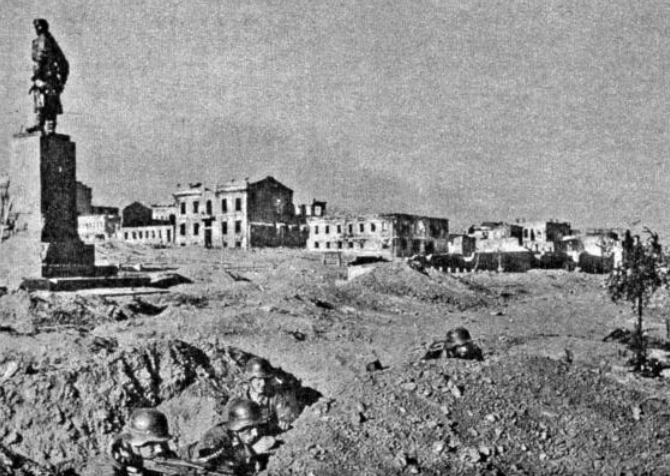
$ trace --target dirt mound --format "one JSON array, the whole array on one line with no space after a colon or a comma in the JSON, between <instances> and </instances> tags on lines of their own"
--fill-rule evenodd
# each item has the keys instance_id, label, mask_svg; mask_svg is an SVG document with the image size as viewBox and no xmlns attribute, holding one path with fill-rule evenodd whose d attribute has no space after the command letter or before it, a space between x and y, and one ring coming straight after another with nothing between
<instances>
[{"instance_id":1,"label":"dirt mound","mask_svg":"<svg viewBox=\"0 0 670 476\"><path fill-rule=\"evenodd\" d=\"M380 263L369 266L370 271L349 281L343 288L351 292L370 292L402 298L410 298L425 302L449 304L462 309L486 305L485 293L481 290L473 287L455 277L437 271L423 272L403 263L393 262L391 263Z\"/></svg>"},{"instance_id":2,"label":"dirt mound","mask_svg":"<svg viewBox=\"0 0 670 476\"><path fill-rule=\"evenodd\" d=\"M128 415L133 408L141 406L155 406L177 397L192 399L187 418L197 413L203 402L216 414L226 402L230 391L239 380L238 362L247 357L243 352L223 346L215 342L198 347L176 340L152 341L137 347L120 348L114 340L87 336L79 341L80 347L66 359L48 358L38 361L26 355L17 354L3 355L0 364L0 375L4 375L0 392L0 436L7 447L42 465L61 468L78 466L91 455L100 452L110 438L122 428ZM194 436L185 432L176 424L174 430L186 438Z\"/></svg>"},{"instance_id":3,"label":"dirt mound","mask_svg":"<svg viewBox=\"0 0 670 476\"><path fill-rule=\"evenodd\" d=\"M273 460L269 474L301 474L313 471L317 474L331 474L327 468L339 468L340 474L417 474L436 475L445 473L462 475L499 474L616 474L670 474L666 440L670 430L670 420L664 399L649 398L597 369L582 367L543 357L509 357L503 361L483 363L453 359L433 361L361 376L359 391L331 403L329 411L318 414L307 431L311 439L296 441L285 453L285 461ZM305 445L307 456L300 456L297 445Z\"/></svg>"}]
</instances>

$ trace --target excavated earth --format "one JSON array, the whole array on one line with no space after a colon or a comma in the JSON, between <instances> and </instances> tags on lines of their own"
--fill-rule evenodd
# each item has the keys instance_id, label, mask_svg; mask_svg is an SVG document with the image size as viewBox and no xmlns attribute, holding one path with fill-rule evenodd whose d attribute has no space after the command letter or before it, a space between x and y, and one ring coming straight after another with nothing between
<instances>
[{"instance_id":1,"label":"excavated earth","mask_svg":"<svg viewBox=\"0 0 670 476\"><path fill-rule=\"evenodd\" d=\"M96 250L106 261L168 267L192 281L171 288L169 293L134 296L10 291L0 299L0 474L78 475L89 459L100 453L136 406L157 406L167 413L177 446L192 442L219 419L231 392L240 382L244 361L254 354L268 358L302 397L305 408L272 456L264 475L431 475L602 474L615 475L670 474L670 441L669 380L633 375L625 364L632 355L623 343L602 339L616 328L633 329L631 309L610 302L603 286L605 277L575 272L536 270L521 274L490 273L450 275L397 263L370 264L368 272L347 281L347 269L322 265L321 256L293 250L219 251L190 248L160 249L119 246ZM484 352L483 362L425 357L428 346L456 326L466 326ZM666 295L654 300L644 325L658 347L667 347Z\"/></svg>"}]
</instances>

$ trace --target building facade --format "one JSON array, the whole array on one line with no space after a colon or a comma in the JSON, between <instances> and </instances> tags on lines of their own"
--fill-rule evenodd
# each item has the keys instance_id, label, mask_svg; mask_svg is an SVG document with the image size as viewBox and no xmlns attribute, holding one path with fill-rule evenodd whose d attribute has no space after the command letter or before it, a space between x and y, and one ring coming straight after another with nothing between
<instances>
[{"instance_id":1,"label":"building facade","mask_svg":"<svg viewBox=\"0 0 670 476\"><path fill-rule=\"evenodd\" d=\"M152 213L152 219L158 221L169 222L173 224L175 223L177 213L177 209L176 205L172 204L154 204L150 206Z\"/></svg>"},{"instance_id":2,"label":"building facade","mask_svg":"<svg viewBox=\"0 0 670 476\"><path fill-rule=\"evenodd\" d=\"M448 254L470 256L476 252L476 238L466 234L449 234L448 241Z\"/></svg>"},{"instance_id":3,"label":"building facade","mask_svg":"<svg viewBox=\"0 0 670 476\"><path fill-rule=\"evenodd\" d=\"M117 239L130 243L152 245L168 245L174 242L174 231L172 225L168 224L153 224L155 225L128 227L121 227L117 233Z\"/></svg>"},{"instance_id":4,"label":"building facade","mask_svg":"<svg viewBox=\"0 0 670 476\"><path fill-rule=\"evenodd\" d=\"M81 239L87 243L98 243L107 241L115 238L121 226L121 219L117 212L116 214L104 214L78 215L78 232Z\"/></svg>"},{"instance_id":5,"label":"building facade","mask_svg":"<svg viewBox=\"0 0 670 476\"><path fill-rule=\"evenodd\" d=\"M418 254L447 253L449 233L448 219L427 217L405 214L375 214L355 216L334 216L312 217L307 220L309 235L307 246L308 251L324 252L329 251L340 251L346 254L377 256L389 259L412 256Z\"/></svg>"},{"instance_id":6,"label":"building facade","mask_svg":"<svg viewBox=\"0 0 670 476\"><path fill-rule=\"evenodd\" d=\"M253 247L271 247L282 246L299 247L304 246L306 239L306 232L300 229L305 220L296 215L293 203L293 191L269 175L258 182L232 181L211 189L200 184L196 184L174 194L176 204L175 237L176 243L182 245L197 245L207 247L217 247L247 249Z\"/></svg>"},{"instance_id":7,"label":"building facade","mask_svg":"<svg viewBox=\"0 0 670 476\"><path fill-rule=\"evenodd\" d=\"M116 235L117 239L123 241L130 243L154 245L167 245L173 243L175 238L174 225L169 220L159 219L155 219L154 209L139 202L134 202L126 206L122 211L122 226L118 231Z\"/></svg>"},{"instance_id":8,"label":"building facade","mask_svg":"<svg viewBox=\"0 0 670 476\"><path fill-rule=\"evenodd\" d=\"M522 246L535 253L539 253L554 252L562 241L564 237L570 236L572 232L570 223L566 222L550 221L539 221L535 222L521 223L523 229Z\"/></svg>"}]
</instances>

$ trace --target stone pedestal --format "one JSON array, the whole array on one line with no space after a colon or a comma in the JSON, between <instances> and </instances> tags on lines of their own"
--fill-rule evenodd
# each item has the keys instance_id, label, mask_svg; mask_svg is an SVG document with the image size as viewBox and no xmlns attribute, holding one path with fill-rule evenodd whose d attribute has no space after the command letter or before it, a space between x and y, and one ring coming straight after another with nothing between
<instances>
[{"instance_id":1,"label":"stone pedestal","mask_svg":"<svg viewBox=\"0 0 670 476\"><path fill-rule=\"evenodd\" d=\"M15 265L22 278L77 276L89 276L94 274L94 247L83 243L78 236L76 205L76 156L75 145L67 135L57 135L17 137L12 140L9 195L12 205L11 213L16 217L15 233L6 241L0 245L0 260Z\"/></svg>"}]
</instances>

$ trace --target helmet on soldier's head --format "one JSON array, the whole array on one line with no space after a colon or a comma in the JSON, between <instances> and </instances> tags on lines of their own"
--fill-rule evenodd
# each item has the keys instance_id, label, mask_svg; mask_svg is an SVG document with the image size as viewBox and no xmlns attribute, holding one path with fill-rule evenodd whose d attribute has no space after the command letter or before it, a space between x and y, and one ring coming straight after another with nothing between
<instances>
[{"instance_id":1,"label":"helmet on soldier's head","mask_svg":"<svg viewBox=\"0 0 670 476\"><path fill-rule=\"evenodd\" d=\"M36 28L39 26L42 30L46 31L49 30L49 25L46 19L38 18L34 19L33 23Z\"/></svg>"},{"instance_id":2,"label":"helmet on soldier's head","mask_svg":"<svg viewBox=\"0 0 670 476\"><path fill-rule=\"evenodd\" d=\"M466 328L462 327L458 327L449 331L446 336L446 348L450 349L468 344L472 340L469 332Z\"/></svg>"},{"instance_id":3,"label":"helmet on soldier's head","mask_svg":"<svg viewBox=\"0 0 670 476\"><path fill-rule=\"evenodd\" d=\"M130 436L130 444L134 446L141 446L147 443L154 442L164 442L169 440L173 437L169 434L168 427L168 422L166 416L161 412L155 409L149 408L141 408L133 411L127 425L127 432Z\"/></svg>"},{"instance_id":4,"label":"helmet on soldier's head","mask_svg":"<svg viewBox=\"0 0 670 476\"><path fill-rule=\"evenodd\" d=\"M271 378L273 374L272 368L267 360L257 357L253 357L246 362L245 369L245 375L247 380L251 380L253 378Z\"/></svg>"},{"instance_id":5,"label":"helmet on soldier's head","mask_svg":"<svg viewBox=\"0 0 670 476\"><path fill-rule=\"evenodd\" d=\"M227 426L230 430L239 431L249 427L256 426L264 423L261 409L258 404L250 400L237 399L233 401L230 405L228 412L228 417Z\"/></svg>"}]
</instances>

